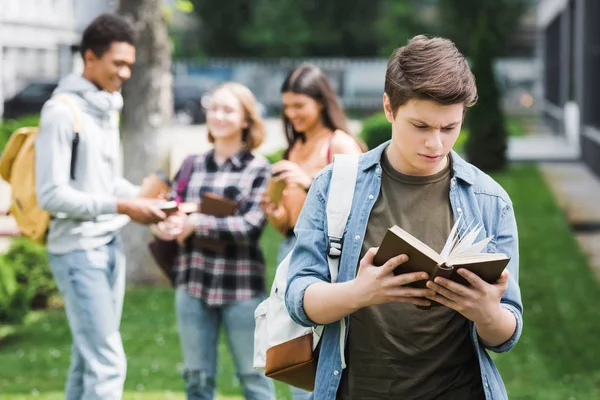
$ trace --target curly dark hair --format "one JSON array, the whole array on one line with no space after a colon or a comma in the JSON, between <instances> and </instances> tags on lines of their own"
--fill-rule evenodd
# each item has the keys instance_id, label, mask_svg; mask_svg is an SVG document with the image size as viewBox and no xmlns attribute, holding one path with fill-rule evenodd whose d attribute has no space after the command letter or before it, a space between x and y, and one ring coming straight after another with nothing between
<instances>
[{"instance_id":1,"label":"curly dark hair","mask_svg":"<svg viewBox=\"0 0 600 400\"><path fill-rule=\"evenodd\" d=\"M105 13L95 18L86 28L83 35L80 47L80 52L83 58L86 51L91 50L97 57L101 57L110 47L113 42L123 42L135 45L137 38L137 34L132 24L127 20L122 17L115 14Z\"/></svg>"}]
</instances>

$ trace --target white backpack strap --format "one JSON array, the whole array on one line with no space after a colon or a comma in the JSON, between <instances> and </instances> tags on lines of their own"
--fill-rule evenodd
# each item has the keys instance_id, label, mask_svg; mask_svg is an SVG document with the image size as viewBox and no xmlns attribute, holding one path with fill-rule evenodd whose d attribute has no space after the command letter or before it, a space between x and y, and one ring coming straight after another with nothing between
<instances>
[{"instance_id":1,"label":"white backpack strap","mask_svg":"<svg viewBox=\"0 0 600 400\"><path fill-rule=\"evenodd\" d=\"M337 281L339 272L339 264L342 252L343 236L352 205L358 171L359 155L350 155L338 154L334 156L332 176L329 188L329 192L326 211L328 228L328 262L332 284ZM340 335L339 339L341 366L342 370L346 368L345 357L345 321L343 317L340 322ZM320 337L323 331L323 327L319 327L315 334Z\"/></svg>"},{"instance_id":2,"label":"white backpack strap","mask_svg":"<svg viewBox=\"0 0 600 400\"><path fill-rule=\"evenodd\" d=\"M326 210L328 229L328 258L331 280L332 283L336 282L338 277L338 270L342 249L342 243L344 230L351 210L358 170L358 165L359 155L336 154L334 157L332 176L330 184Z\"/></svg>"}]
</instances>

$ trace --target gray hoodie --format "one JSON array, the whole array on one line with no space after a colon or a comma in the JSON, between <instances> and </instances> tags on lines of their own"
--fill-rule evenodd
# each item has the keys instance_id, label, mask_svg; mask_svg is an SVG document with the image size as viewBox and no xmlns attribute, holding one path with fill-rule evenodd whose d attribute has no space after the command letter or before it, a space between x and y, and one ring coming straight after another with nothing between
<instances>
[{"instance_id":1,"label":"gray hoodie","mask_svg":"<svg viewBox=\"0 0 600 400\"><path fill-rule=\"evenodd\" d=\"M77 105L81 128L75 168L75 179L71 181L70 172L72 142L74 135L74 110L60 99L51 99L44 106L41 113L40 128L36 143L35 173L38 204L52 215L46 248L51 253L62 254L77 250L86 250L99 247L111 241L120 230L130 219L126 216L116 214L117 199L134 197L140 189L116 174L119 157L119 139L118 112L122 107L122 96L118 93L109 93L101 90L82 76L71 75L62 79L54 93L68 93Z\"/></svg>"}]
</instances>

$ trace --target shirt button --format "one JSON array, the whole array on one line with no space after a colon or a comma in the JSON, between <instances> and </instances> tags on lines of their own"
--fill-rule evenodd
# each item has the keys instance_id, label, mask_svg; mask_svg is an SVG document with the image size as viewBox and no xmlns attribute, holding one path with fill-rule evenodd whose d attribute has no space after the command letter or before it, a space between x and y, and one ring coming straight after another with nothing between
<instances>
[{"instance_id":1,"label":"shirt button","mask_svg":"<svg viewBox=\"0 0 600 400\"><path fill-rule=\"evenodd\" d=\"M355 240L358 240L356 241L360 240L360 236L358 235L356 235L355 238Z\"/></svg>"},{"instance_id":2,"label":"shirt button","mask_svg":"<svg viewBox=\"0 0 600 400\"><path fill-rule=\"evenodd\" d=\"M457 207L457 212L460 213L462 213L462 209L459 207L458 209Z\"/></svg>"},{"instance_id":3,"label":"shirt button","mask_svg":"<svg viewBox=\"0 0 600 400\"><path fill-rule=\"evenodd\" d=\"M374 199L374 195L371 194L367 197L371 200Z\"/></svg>"},{"instance_id":4,"label":"shirt button","mask_svg":"<svg viewBox=\"0 0 600 400\"><path fill-rule=\"evenodd\" d=\"M339 375L339 371L337 370L335 370L334 373L335 376L338 376Z\"/></svg>"}]
</instances>

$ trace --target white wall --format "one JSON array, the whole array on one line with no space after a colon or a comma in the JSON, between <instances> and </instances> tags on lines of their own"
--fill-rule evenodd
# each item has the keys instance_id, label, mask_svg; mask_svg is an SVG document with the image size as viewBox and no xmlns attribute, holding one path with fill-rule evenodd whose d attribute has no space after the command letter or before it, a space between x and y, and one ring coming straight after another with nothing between
<instances>
[{"instance_id":1,"label":"white wall","mask_svg":"<svg viewBox=\"0 0 600 400\"><path fill-rule=\"evenodd\" d=\"M2 60L0 72L0 99L11 97L30 80L38 78L49 78L58 77L59 71L59 45L63 44L70 45L76 42L77 38L74 29L74 12L75 0L1 0L2 8L0 15L0 48Z\"/></svg>"},{"instance_id":2,"label":"white wall","mask_svg":"<svg viewBox=\"0 0 600 400\"><path fill-rule=\"evenodd\" d=\"M4 90L3 86L4 78L4 60L3 53L4 55L3 48L3 37L0 33L0 119L3 114L4 104ZM3 1L0 1L0 16L4 15L4 11L5 5ZM2 24L0 21L0 32L2 29Z\"/></svg>"},{"instance_id":3,"label":"white wall","mask_svg":"<svg viewBox=\"0 0 600 400\"><path fill-rule=\"evenodd\" d=\"M74 19L75 17L75 30L80 37L87 26L94 18L103 13L116 11L118 0L75 0Z\"/></svg>"},{"instance_id":4,"label":"white wall","mask_svg":"<svg viewBox=\"0 0 600 400\"><path fill-rule=\"evenodd\" d=\"M538 4L537 15L537 24L539 29L545 29L554 19L559 13L567 7L568 0L540 0ZM598 0L591 0L596 1Z\"/></svg>"}]
</instances>

